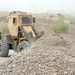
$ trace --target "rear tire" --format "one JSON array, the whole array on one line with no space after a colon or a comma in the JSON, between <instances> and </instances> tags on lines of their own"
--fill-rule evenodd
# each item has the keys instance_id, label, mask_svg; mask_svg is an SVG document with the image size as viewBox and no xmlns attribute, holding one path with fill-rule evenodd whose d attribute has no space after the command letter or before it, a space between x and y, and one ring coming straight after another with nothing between
<instances>
[{"instance_id":1,"label":"rear tire","mask_svg":"<svg viewBox=\"0 0 75 75\"><path fill-rule=\"evenodd\" d=\"M7 57L9 52L7 41L3 39L1 39L0 42L0 57Z\"/></svg>"},{"instance_id":2,"label":"rear tire","mask_svg":"<svg viewBox=\"0 0 75 75\"><path fill-rule=\"evenodd\" d=\"M17 48L17 52L21 52L23 50L29 49L28 48L32 45L28 42L26 41L24 41L20 43L19 44Z\"/></svg>"}]
</instances>

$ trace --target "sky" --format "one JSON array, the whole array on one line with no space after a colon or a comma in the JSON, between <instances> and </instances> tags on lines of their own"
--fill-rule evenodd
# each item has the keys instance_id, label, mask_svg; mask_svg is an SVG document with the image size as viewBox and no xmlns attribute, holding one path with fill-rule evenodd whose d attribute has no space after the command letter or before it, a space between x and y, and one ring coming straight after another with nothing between
<instances>
[{"instance_id":1,"label":"sky","mask_svg":"<svg viewBox=\"0 0 75 75\"><path fill-rule=\"evenodd\" d=\"M71 14L75 14L75 0L0 0L0 10L3 11L23 11L36 13L49 12L61 12Z\"/></svg>"}]
</instances>

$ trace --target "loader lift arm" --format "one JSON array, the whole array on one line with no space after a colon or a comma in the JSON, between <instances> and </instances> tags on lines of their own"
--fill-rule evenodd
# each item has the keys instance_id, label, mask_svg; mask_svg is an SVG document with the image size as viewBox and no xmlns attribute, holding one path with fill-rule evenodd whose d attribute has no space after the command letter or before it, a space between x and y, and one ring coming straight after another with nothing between
<instances>
[{"instance_id":1,"label":"loader lift arm","mask_svg":"<svg viewBox=\"0 0 75 75\"><path fill-rule=\"evenodd\" d=\"M25 29L24 31L23 27L18 27L18 42L20 38L25 38L27 40L25 41L31 42L32 34L32 32L30 32L28 33Z\"/></svg>"}]
</instances>

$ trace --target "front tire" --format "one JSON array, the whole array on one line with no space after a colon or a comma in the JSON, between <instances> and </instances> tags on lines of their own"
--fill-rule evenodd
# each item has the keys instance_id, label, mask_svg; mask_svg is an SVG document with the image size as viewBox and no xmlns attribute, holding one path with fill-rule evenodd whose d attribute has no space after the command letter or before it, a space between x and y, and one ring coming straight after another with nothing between
<instances>
[{"instance_id":1,"label":"front tire","mask_svg":"<svg viewBox=\"0 0 75 75\"><path fill-rule=\"evenodd\" d=\"M17 52L22 52L20 51L24 50L28 49L31 45L30 43L26 41L22 41L21 44L20 42L17 48Z\"/></svg>"},{"instance_id":2,"label":"front tire","mask_svg":"<svg viewBox=\"0 0 75 75\"><path fill-rule=\"evenodd\" d=\"M1 39L0 42L0 57L7 57L9 52L7 41L3 39Z\"/></svg>"}]
</instances>

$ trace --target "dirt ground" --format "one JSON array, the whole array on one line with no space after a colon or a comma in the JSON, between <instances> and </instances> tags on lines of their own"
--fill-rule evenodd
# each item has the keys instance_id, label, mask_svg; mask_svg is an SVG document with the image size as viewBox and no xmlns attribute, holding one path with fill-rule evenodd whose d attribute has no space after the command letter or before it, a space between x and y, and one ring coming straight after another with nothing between
<instances>
[{"instance_id":1,"label":"dirt ground","mask_svg":"<svg viewBox=\"0 0 75 75\"><path fill-rule=\"evenodd\" d=\"M35 42L32 44L31 48L30 48L27 50L25 50L19 53L15 56L11 56L9 60L0 66L0 75L75 75L75 34L74 36L75 32L75 26L70 24L69 27L69 31L67 33L63 34L57 34L52 32L50 26L51 28L51 22L50 24L46 23L43 23L43 22L39 25L35 27L45 32L45 35L43 36Z\"/></svg>"}]
</instances>

